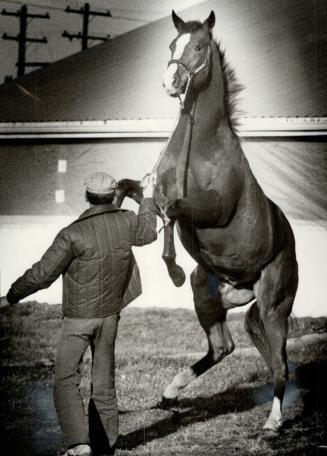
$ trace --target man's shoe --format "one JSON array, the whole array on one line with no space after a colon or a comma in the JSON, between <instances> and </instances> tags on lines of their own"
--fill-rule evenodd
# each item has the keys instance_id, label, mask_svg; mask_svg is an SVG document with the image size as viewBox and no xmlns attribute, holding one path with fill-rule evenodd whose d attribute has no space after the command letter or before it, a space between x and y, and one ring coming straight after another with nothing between
<instances>
[{"instance_id":1,"label":"man's shoe","mask_svg":"<svg viewBox=\"0 0 327 456\"><path fill-rule=\"evenodd\" d=\"M65 452L63 456L92 456L93 454L91 448L88 444L81 444L69 449Z\"/></svg>"}]
</instances>

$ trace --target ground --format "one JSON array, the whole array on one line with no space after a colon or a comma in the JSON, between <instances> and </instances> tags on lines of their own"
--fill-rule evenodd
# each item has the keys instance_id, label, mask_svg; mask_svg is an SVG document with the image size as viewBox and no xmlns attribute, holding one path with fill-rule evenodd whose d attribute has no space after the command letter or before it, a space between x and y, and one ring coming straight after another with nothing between
<instances>
[{"instance_id":1,"label":"ground","mask_svg":"<svg viewBox=\"0 0 327 456\"><path fill-rule=\"evenodd\" d=\"M142 309L130 308L122 313L117 344L117 386L120 414L120 436L116 456L221 455L299 455L303 456L327 454L327 392L327 318L314 318L291 319L288 347L290 379L286 393L284 412L284 426L279 436L266 435L261 428L270 411L272 395L269 374L261 358L253 347L243 328L244 314L234 314L229 317L229 325L236 344L235 352L188 387L181 395L179 403L172 410L163 410L158 407L162 391L178 370L197 360L206 350L206 339L194 313L189 310ZM8 456L55 456L62 445L61 438L52 400L52 389L55 346L61 322L60 306L32 303L17 305L2 312L0 317L1 379L0 391L1 397L1 454ZM81 388L86 404L89 390L88 385L90 358L86 356Z\"/></svg>"}]
</instances>

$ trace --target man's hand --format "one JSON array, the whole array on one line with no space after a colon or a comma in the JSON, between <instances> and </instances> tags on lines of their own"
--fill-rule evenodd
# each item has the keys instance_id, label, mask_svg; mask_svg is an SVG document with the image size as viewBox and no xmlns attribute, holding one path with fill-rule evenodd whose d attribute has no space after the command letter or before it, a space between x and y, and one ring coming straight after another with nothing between
<instances>
[{"instance_id":1,"label":"man's hand","mask_svg":"<svg viewBox=\"0 0 327 456\"><path fill-rule=\"evenodd\" d=\"M9 302L8 302L6 297L4 296L2 297L0 297L0 310L1 310L9 306L10 306Z\"/></svg>"},{"instance_id":2,"label":"man's hand","mask_svg":"<svg viewBox=\"0 0 327 456\"><path fill-rule=\"evenodd\" d=\"M140 184L140 185L143 190L143 197L146 198L153 198L154 191L157 181L157 176L154 174L146 174L142 180Z\"/></svg>"}]
</instances>

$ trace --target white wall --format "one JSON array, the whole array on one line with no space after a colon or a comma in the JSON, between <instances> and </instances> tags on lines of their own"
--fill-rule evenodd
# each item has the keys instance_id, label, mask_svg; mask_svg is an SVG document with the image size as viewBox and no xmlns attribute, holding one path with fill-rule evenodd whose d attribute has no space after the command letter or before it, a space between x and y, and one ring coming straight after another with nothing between
<instances>
[{"instance_id":1,"label":"white wall","mask_svg":"<svg viewBox=\"0 0 327 456\"><path fill-rule=\"evenodd\" d=\"M50 243L58 230L69 223L72 219L68 217L50 217L41 219L37 217L0 217L0 252L1 296L6 293L11 283L29 267L33 262L37 261ZM326 267L327 261L327 229L314 225L292 222L296 238L300 280L299 287L294 307L294 316L316 316L327 315L326 297L327 293ZM135 254L140 267L143 285L143 294L132 304L136 306L148 307L155 306L176 308L177 307L193 308L193 301L189 280L179 289L175 288L167 274L165 266L161 258L163 246L163 234L161 231L158 241L152 245L140 248L135 248ZM61 278L47 290L40 291L32 297L27 299L35 299L40 302L61 303ZM188 276L196 265L177 240L176 245L179 264L184 268Z\"/></svg>"},{"instance_id":2,"label":"white wall","mask_svg":"<svg viewBox=\"0 0 327 456\"><path fill-rule=\"evenodd\" d=\"M106 170L118 179L125 177L139 179L153 167L164 144L165 140L137 141L122 141L118 140L64 144L35 144L29 147L14 145L2 147L0 174L2 187L0 199L11 198L11 208L15 208L29 190L33 190L24 201L28 208L26 212L9 212L13 214L31 213L30 200L37 206L44 205L42 214L54 214L43 210L54 204L55 189L65 188L67 197L66 211L61 213L71 214L86 208L83 198L85 176L94 171ZM314 219L324 213L325 195L325 185L322 174L325 152L325 143L307 142L254 142L245 142L243 146L255 174L265 191L289 216L294 213ZM59 229L71 222L73 216L52 215L32 216L0 216L0 290L2 295L6 293L10 284L41 256ZM326 298L327 294L327 225L293 222L292 225L295 233L299 265L300 283L293 312L297 316L309 315L318 316L327 314ZM180 289L175 288L169 278L161 256L163 248L163 233L160 233L158 241L153 245L135 249L143 281L143 294L133 304L139 306L185 307L193 308L193 300L189 281ZM59 279L50 289L37 293L32 299L54 303L61 303L61 284ZM178 261L189 275L196 264L176 241ZM61 180L56 173L58 159L67 159L67 174ZM307 174L294 176L295 161L300 169L308 167ZM311 200L304 199L300 189L309 182L311 186L307 187ZM137 211L136 203L126 200L123 206ZM24 184L19 170L24 165L27 169ZM17 169L13 176L6 176L14 165ZM44 196L43 201L33 201L39 196ZM38 177L44 179L40 184Z\"/></svg>"}]
</instances>

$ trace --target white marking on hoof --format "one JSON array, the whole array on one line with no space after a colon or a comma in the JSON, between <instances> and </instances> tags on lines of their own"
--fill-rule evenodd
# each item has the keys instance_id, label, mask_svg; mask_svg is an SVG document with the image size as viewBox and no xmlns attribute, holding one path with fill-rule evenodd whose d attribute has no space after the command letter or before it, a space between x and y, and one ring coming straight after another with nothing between
<instances>
[{"instance_id":1,"label":"white marking on hoof","mask_svg":"<svg viewBox=\"0 0 327 456\"><path fill-rule=\"evenodd\" d=\"M282 420L281 403L279 399L280 398L274 397L272 408L270 415L263 428L265 430L273 431L274 432L278 432L280 429L282 424Z\"/></svg>"},{"instance_id":2,"label":"white marking on hoof","mask_svg":"<svg viewBox=\"0 0 327 456\"><path fill-rule=\"evenodd\" d=\"M192 381L197 377L195 375L191 368L189 368L184 371L176 375L172 383L168 385L164 391L163 396L164 398L169 399L175 399L178 395L178 393Z\"/></svg>"},{"instance_id":3,"label":"white marking on hoof","mask_svg":"<svg viewBox=\"0 0 327 456\"><path fill-rule=\"evenodd\" d=\"M163 393L163 397L166 399L174 399L177 397L179 389L172 383L171 384L167 386Z\"/></svg>"}]
</instances>

